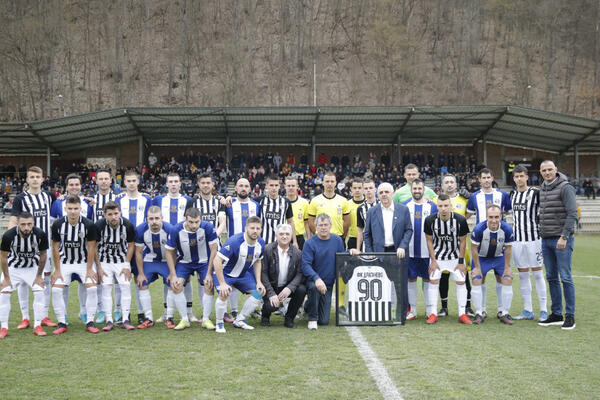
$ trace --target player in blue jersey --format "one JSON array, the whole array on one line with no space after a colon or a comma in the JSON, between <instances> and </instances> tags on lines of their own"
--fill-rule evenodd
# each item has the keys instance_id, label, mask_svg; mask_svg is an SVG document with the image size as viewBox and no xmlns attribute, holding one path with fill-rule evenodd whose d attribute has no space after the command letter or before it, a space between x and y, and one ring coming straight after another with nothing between
<instances>
[{"instance_id":1,"label":"player in blue jersey","mask_svg":"<svg viewBox=\"0 0 600 400\"><path fill-rule=\"evenodd\" d=\"M502 311L498 316L501 322L509 325L513 324L509 311L513 296L512 285L513 274L510 266L511 254L511 246L514 241L513 228L501 218L502 213L500 206L496 204L491 204L487 207L486 220L477 225L474 229L471 237L472 247L472 299L476 314L473 323L477 324L482 323L485 319L483 315L482 288L487 272L493 269L496 277L496 281L501 285L501 292L499 302Z\"/></svg>"},{"instance_id":2,"label":"player in blue jersey","mask_svg":"<svg viewBox=\"0 0 600 400\"><path fill-rule=\"evenodd\" d=\"M166 243L167 255L167 261L171 274L175 273L177 277L171 284L174 294L175 305L182 318L181 322L173 329L180 330L190 327L189 319L187 314L186 301L183 291L184 283L195 273L199 274L200 279L204 280L208 271L208 265L213 263L217 250L218 239L212 225L206 221L202 221L200 211L196 208L188 208L185 213L185 221L175 226L172 230Z\"/></svg>"},{"instance_id":3,"label":"player in blue jersey","mask_svg":"<svg viewBox=\"0 0 600 400\"><path fill-rule=\"evenodd\" d=\"M163 221L163 218L160 207L153 206L149 208L146 222L136 228L136 255L138 270L138 274L136 282L140 289L140 309L145 313L145 319L142 323L138 325L138 329L146 329L154 326L154 322L149 285L161 276L163 279L163 283L167 285L176 279L176 275L171 275L166 259L167 250L166 247L169 233L174 229L172 225ZM175 328L172 321L175 305L174 307L173 291L170 289L166 299L167 305L167 328Z\"/></svg>"},{"instance_id":4,"label":"player in blue jersey","mask_svg":"<svg viewBox=\"0 0 600 400\"><path fill-rule=\"evenodd\" d=\"M411 216L411 220L413 227L413 234L409 246L408 295L409 309L407 313L406 320L414 320L417 316L417 278L421 277L423 284L423 292L425 300L425 304L428 305L429 277L429 272L428 270L430 262L425 233L423 228L425 220L428 216L437 212L437 207L434 202L428 201L424 196L425 188L423 180L416 178L411 184L411 189L412 199L404 203L408 208ZM425 316L429 315L428 309Z\"/></svg>"},{"instance_id":5,"label":"player in blue jersey","mask_svg":"<svg viewBox=\"0 0 600 400\"><path fill-rule=\"evenodd\" d=\"M249 295L242 308L233 323L234 327L248 330L255 329L246 323L245 318L251 314L261 303L262 297L267 293L261 281L262 260L265 243L261 237L262 223L261 219L255 215L247 219L244 232L230 237L214 258L214 269L213 280L219 295L215 305L217 326L216 333L225 333L223 317L227 308L227 299L234 288Z\"/></svg>"}]
</instances>

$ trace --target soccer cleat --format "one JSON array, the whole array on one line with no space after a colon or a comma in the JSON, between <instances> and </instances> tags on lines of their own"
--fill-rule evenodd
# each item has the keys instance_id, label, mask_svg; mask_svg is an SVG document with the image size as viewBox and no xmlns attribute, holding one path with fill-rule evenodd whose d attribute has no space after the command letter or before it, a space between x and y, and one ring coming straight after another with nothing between
<instances>
[{"instance_id":1,"label":"soccer cleat","mask_svg":"<svg viewBox=\"0 0 600 400\"><path fill-rule=\"evenodd\" d=\"M267 327L271 326L270 319L267 317L262 317L261 320L261 326Z\"/></svg>"},{"instance_id":2,"label":"soccer cleat","mask_svg":"<svg viewBox=\"0 0 600 400\"><path fill-rule=\"evenodd\" d=\"M99 332L99 329L95 326L94 322L88 322L86 325L86 331L91 333L95 334Z\"/></svg>"},{"instance_id":3,"label":"soccer cleat","mask_svg":"<svg viewBox=\"0 0 600 400\"><path fill-rule=\"evenodd\" d=\"M9 333L7 328L4 328L0 329L0 339L9 336Z\"/></svg>"},{"instance_id":4,"label":"soccer cleat","mask_svg":"<svg viewBox=\"0 0 600 400\"><path fill-rule=\"evenodd\" d=\"M78 317L79 317L80 320L84 323L86 323L87 319L87 314L83 313L79 313Z\"/></svg>"},{"instance_id":5,"label":"soccer cleat","mask_svg":"<svg viewBox=\"0 0 600 400\"><path fill-rule=\"evenodd\" d=\"M191 326L189 321L181 320L178 324L178 325L173 328L175 330L180 331L178 330L183 330L190 327Z\"/></svg>"},{"instance_id":6,"label":"soccer cleat","mask_svg":"<svg viewBox=\"0 0 600 400\"><path fill-rule=\"evenodd\" d=\"M233 310L232 309L231 316L234 320L236 319L238 315L238 311L237 310Z\"/></svg>"},{"instance_id":7,"label":"soccer cleat","mask_svg":"<svg viewBox=\"0 0 600 400\"><path fill-rule=\"evenodd\" d=\"M438 316L434 314L431 314L426 321L427 324L436 324L434 323L438 322Z\"/></svg>"},{"instance_id":8,"label":"soccer cleat","mask_svg":"<svg viewBox=\"0 0 600 400\"><path fill-rule=\"evenodd\" d=\"M476 314L476 315L473 321L471 322L474 324L480 324L484 322L485 318L480 314Z\"/></svg>"},{"instance_id":9,"label":"soccer cleat","mask_svg":"<svg viewBox=\"0 0 600 400\"><path fill-rule=\"evenodd\" d=\"M224 323L222 322L217 322L215 332L218 333L226 333L226 329L224 327Z\"/></svg>"},{"instance_id":10,"label":"soccer cleat","mask_svg":"<svg viewBox=\"0 0 600 400\"><path fill-rule=\"evenodd\" d=\"M172 329L176 327L175 326L174 322L172 318L168 318L165 323L165 324L168 329Z\"/></svg>"},{"instance_id":11,"label":"soccer cleat","mask_svg":"<svg viewBox=\"0 0 600 400\"><path fill-rule=\"evenodd\" d=\"M154 322L158 323L162 323L166 321L167 319L166 312L162 314L161 317L160 317Z\"/></svg>"},{"instance_id":12,"label":"soccer cleat","mask_svg":"<svg viewBox=\"0 0 600 400\"><path fill-rule=\"evenodd\" d=\"M143 323L146 319L145 314L143 313L139 313L137 314L138 324L139 324Z\"/></svg>"},{"instance_id":13,"label":"soccer cleat","mask_svg":"<svg viewBox=\"0 0 600 400\"><path fill-rule=\"evenodd\" d=\"M317 321L308 321L307 329L315 331L319 328L318 327Z\"/></svg>"},{"instance_id":14,"label":"soccer cleat","mask_svg":"<svg viewBox=\"0 0 600 400\"><path fill-rule=\"evenodd\" d=\"M415 320L417 317L417 315L411 311L409 311L406 316L406 320L409 321Z\"/></svg>"},{"instance_id":15,"label":"soccer cleat","mask_svg":"<svg viewBox=\"0 0 600 400\"><path fill-rule=\"evenodd\" d=\"M513 318L508 314L504 314L506 315L502 315L500 319L500 322L508 325L512 325L513 323Z\"/></svg>"},{"instance_id":16,"label":"soccer cleat","mask_svg":"<svg viewBox=\"0 0 600 400\"><path fill-rule=\"evenodd\" d=\"M291 320L285 319L284 322L284 327L294 329L292 328L296 328L296 324Z\"/></svg>"},{"instance_id":17,"label":"soccer cleat","mask_svg":"<svg viewBox=\"0 0 600 400\"><path fill-rule=\"evenodd\" d=\"M538 322L544 321L544 320L548 319L548 315L547 311L540 311L540 316L538 320Z\"/></svg>"},{"instance_id":18,"label":"soccer cleat","mask_svg":"<svg viewBox=\"0 0 600 400\"><path fill-rule=\"evenodd\" d=\"M440 317L445 317L449 315L448 308L444 307L442 307L439 312L438 315Z\"/></svg>"},{"instance_id":19,"label":"soccer cleat","mask_svg":"<svg viewBox=\"0 0 600 400\"><path fill-rule=\"evenodd\" d=\"M55 327L58 325L52 321L49 317L45 317L41 322L41 326Z\"/></svg>"},{"instance_id":20,"label":"soccer cleat","mask_svg":"<svg viewBox=\"0 0 600 400\"><path fill-rule=\"evenodd\" d=\"M486 319L488 315L486 311L482 311L482 314L481 315L484 320Z\"/></svg>"},{"instance_id":21,"label":"soccer cleat","mask_svg":"<svg viewBox=\"0 0 600 400\"><path fill-rule=\"evenodd\" d=\"M463 323L461 324L471 325L472 323L472 322L467 314L463 314L458 318L458 322Z\"/></svg>"},{"instance_id":22,"label":"soccer cleat","mask_svg":"<svg viewBox=\"0 0 600 400\"><path fill-rule=\"evenodd\" d=\"M28 328L30 325L30 323L29 319L23 319L19 325L18 324L17 329L21 330L24 329Z\"/></svg>"},{"instance_id":23,"label":"soccer cleat","mask_svg":"<svg viewBox=\"0 0 600 400\"><path fill-rule=\"evenodd\" d=\"M575 328L576 326L574 317L570 315L566 315L564 323L562 325L561 329L566 330L571 330Z\"/></svg>"},{"instance_id":24,"label":"soccer cleat","mask_svg":"<svg viewBox=\"0 0 600 400\"><path fill-rule=\"evenodd\" d=\"M99 311L96 318L96 323L101 324L105 323L106 319L106 315L104 311Z\"/></svg>"},{"instance_id":25,"label":"soccer cleat","mask_svg":"<svg viewBox=\"0 0 600 400\"><path fill-rule=\"evenodd\" d=\"M108 332L114 329L114 325L112 321L108 321L104 327L102 329L103 332Z\"/></svg>"},{"instance_id":26,"label":"soccer cleat","mask_svg":"<svg viewBox=\"0 0 600 400\"><path fill-rule=\"evenodd\" d=\"M236 320L233 322L233 326L236 328L242 329L245 330L252 330L255 328L251 326L244 320Z\"/></svg>"},{"instance_id":27,"label":"soccer cleat","mask_svg":"<svg viewBox=\"0 0 600 400\"><path fill-rule=\"evenodd\" d=\"M497 314L497 319L501 319L503 315L502 312L503 311L498 311Z\"/></svg>"},{"instance_id":28,"label":"soccer cleat","mask_svg":"<svg viewBox=\"0 0 600 400\"><path fill-rule=\"evenodd\" d=\"M135 327L131 324L129 320L124 320L121 327L126 330L135 330Z\"/></svg>"},{"instance_id":29,"label":"soccer cleat","mask_svg":"<svg viewBox=\"0 0 600 400\"><path fill-rule=\"evenodd\" d=\"M39 326L34 327L33 332L34 335L42 337L43 336L47 336L47 334L43 329L41 325Z\"/></svg>"},{"instance_id":30,"label":"soccer cleat","mask_svg":"<svg viewBox=\"0 0 600 400\"><path fill-rule=\"evenodd\" d=\"M136 327L139 329L145 329L154 327L154 323L152 320L148 319L145 320Z\"/></svg>"},{"instance_id":31,"label":"soccer cleat","mask_svg":"<svg viewBox=\"0 0 600 400\"><path fill-rule=\"evenodd\" d=\"M564 323L562 315L558 315L553 313L551 314L550 314L548 318L542 321L539 321L538 324L540 326L562 326Z\"/></svg>"},{"instance_id":32,"label":"soccer cleat","mask_svg":"<svg viewBox=\"0 0 600 400\"><path fill-rule=\"evenodd\" d=\"M115 311L113 314L113 318L115 322L116 320L116 324L118 324L122 323L122 313L119 311Z\"/></svg>"},{"instance_id":33,"label":"soccer cleat","mask_svg":"<svg viewBox=\"0 0 600 400\"><path fill-rule=\"evenodd\" d=\"M200 322L196 316L192 313L188 313L188 318L190 322Z\"/></svg>"},{"instance_id":34,"label":"soccer cleat","mask_svg":"<svg viewBox=\"0 0 600 400\"><path fill-rule=\"evenodd\" d=\"M515 320L533 320L534 318L534 313L532 312L533 311L523 310L519 315L513 318Z\"/></svg>"},{"instance_id":35,"label":"soccer cleat","mask_svg":"<svg viewBox=\"0 0 600 400\"><path fill-rule=\"evenodd\" d=\"M54 333L52 334L57 335L62 334L66 332L67 332L67 328L66 324L65 324L59 322L58 324L58 328L52 332Z\"/></svg>"},{"instance_id":36,"label":"soccer cleat","mask_svg":"<svg viewBox=\"0 0 600 400\"><path fill-rule=\"evenodd\" d=\"M215 326L210 319L206 319L208 320L203 321L202 320L201 327L206 329L209 330L215 330Z\"/></svg>"},{"instance_id":37,"label":"soccer cleat","mask_svg":"<svg viewBox=\"0 0 600 400\"><path fill-rule=\"evenodd\" d=\"M225 313L223 319L224 322L227 323L232 323L234 320L234 318L227 313Z\"/></svg>"},{"instance_id":38,"label":"soccer cleat","mask_svg":"<svg viewBox=\"0 0 600 400\"><path fill-rule=\"evenodd\" d=\"M471 307L466 307L466 311L465 309L467 315L472 318L473 317L475 317L475 314Z\"/></svg>"}]
</instances>

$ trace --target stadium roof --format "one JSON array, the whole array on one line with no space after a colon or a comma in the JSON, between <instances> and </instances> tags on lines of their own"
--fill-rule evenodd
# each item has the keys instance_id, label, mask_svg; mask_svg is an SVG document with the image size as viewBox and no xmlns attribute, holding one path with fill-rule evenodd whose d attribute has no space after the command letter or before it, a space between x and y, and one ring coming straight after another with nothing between
<instances>
[{"instance_id":1,"label":"stadium roof","mask_svg":"<svg viewBox=\"0 0 600 400\"><path fill-rule=\"evenodd\" d=\"M147 145L265 145L312 145L313 135L316 145L392 145L399 142L403 145L472 145L484 138L489 142L514 146L519 146L561 153L573 151L576 145L579 152L600 153L600 120L514 106L465 105L459 106L371 107L236 107L214 108L122 108L55 119L23 123L0 123L0 153L44 153L48 151L59 153L135 141L142 138Z\"/></svg>"}]
</instances>

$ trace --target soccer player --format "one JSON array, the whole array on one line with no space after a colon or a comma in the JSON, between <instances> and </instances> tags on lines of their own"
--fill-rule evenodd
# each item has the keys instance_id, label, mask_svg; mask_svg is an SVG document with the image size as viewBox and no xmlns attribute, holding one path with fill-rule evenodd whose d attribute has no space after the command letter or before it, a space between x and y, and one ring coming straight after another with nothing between
<instances>
[{"instance_id":1,"label":"soccer player","mask_svg":"<svg viewBox=\"0 0 600 400\"><path fill-rule=\"evenodd\" d=\"M428 270L429 264L429 256L426 237L423 229L425 220L428 216L437 212L437 208L434 203L425 199L424 194L425 187L423 181L417 178L412 183L412 199L405 203L410 212L413 229L413 233L409 247L408 280L408 294L409 310L405 320L413 320L417 318L417 278L421 277L423 284L423 292L425 300L425 305L429 304L429 274Z\"/></svg>"},{"instance_id":2,"label":"soccer player","mask_svg":"<svg viewBox=\"0 0 600 400\"><path fill-rule=\"evenodd\" d=\"M514 229L515 241L512 245L512 255L514 264L518 269L520 280L520 287L524 305L523 311L513 319L518 320L524 319L529 320L534 319L531 293L532 289L529 273L530 268L534 277L540 308L539 320L542 321L548 318L547 309L547 293L543 270L543 260L541 240L538 227L539 193L539 189L528 186L528 169L522 165L517 165L513 170L513 177L516 187L510 194Z\"/></svg>"},{"instance_id":3,"label":"soccer player","mask_svg":"<svg viewBox=\"0 0 600 400\"><path fill-rule=\"evenodd\" d=\"M214 258L214 269L213 280L219 295L215 305L216 315L216 333L225 333L223 317L227 308L227 299L232 291L232 286L249 295L244 304L241 311L233 322L234 327L248 330L255 329L244 320L260 305L262 297L267 293L261 281L261 262L265 245L264 240L260 237L262 225L260 218L256 216L252 216L247 219L244 233L240 233L230 237Z\"/></svg>"},{"instance_id":4,"label":"soccer player","mask_svg":"<svg viewBox=\"0 0 600 400\"><path fill-rule=\"evenodd\" d=\"M105 217L95 224L98 234L98 250L96 258L96 263L103 288L103 305L107 321L102 331L111 331L114 327L112 311L112 286L115 279L120 288L121 295L122 329L131 330L136 329L130 322L132 260L135 252L135 228L133 224L122 216L120 207L117 202L110 201L105 204ZM138 322L143 323L143 317Z\"/></svg>"},{"instance_id":5,"label":"soccer player","mask_svg":"<svg viewBox=\"0 0 600 400\"><path fill-rule=\"evenodd\" d=\"M280 186L280 181L278 175L270 175L266 181L267 195L254 200L259 203L260 207L263 226L261 235L266 245L276 241L276 230L277 226L287 223L293 227L293 211L288 199L279 195ZM298 248L295 232L292 237L293 244Z\"/></svg>"},{"instance_id":6,"label":"soccer player","mask_svg":"<svg viewBox=\"0 0 600 400\"><path fill-rule=\"evenodd\" d=\"M407 181L405 185L396 190L393 197L393 201L403 203L411 199L412 196L411 191L411 185L413 181L419 177L419 171L418 167L414 164L407 164L404 169L404 177ZM434 200L438 197L433 190L429 187L425 186L424 196L430 200Z\"/></svg>"},{"instance_id":7,"label":"soccer player","mask_svg":"<svg viewBox=\"0 0 600 400\"><path fill-rule=\"evenodd\" d=\"M73 274L77 275L86 288L86 330L91 333L98 333L98 328L95 327L94 320L97 309L97 285L99 281L98 275L94 268L94 259L96 255L97 236L95 227L92 221L81 216L81 201L78 196L69 195L66 199L66 216L58 219L52 224L52 247L55 270L52 277L52 290L54 310L58 320L58 327L53 333L57 335L68 331L65 318L66 308L63 295L64 288L70 284Z\"/></svg>"},{"instance_id":8,"label":"soccer player","mask_svg":"<svg viewBox=\"0 0 600 400\"><path fill-rule=\"evenodd\" d=\"M0 338L8 337L8 323L11 305L10 296L15 289L17 285L28 285L33 292L34 300L34 326L33 333L37 336L47 336L42 327L42 320L44 316L44 281L42 276L46 262L48 243L48 237L46 232L39 228L34 226L34 218L29 212L22 212L17 218L17 225L3 233L0 251L0 261L4 278L0 284Z\"/></svg>"},{"instance_id":9,"label":"soccer player","mask_svg":"<svg viewBox=\"0 0 600 400\"><path fill-rule=\"evenodd\" d=\"M476 216L476 225L486 220L486 212L488 204L494 204L499 205L503 214L508 214L511 210L511 203L509 194L501 190L493 188L492 184L494 180L493 172L489 168L484 168L479 171L478 178L482 188L471 195L467 203L467 211L465 216L468 220L474 213ZM498 282L496 285L498 313L497 316L500 317L501 311L502 285ZM486 305L486 285L484 284L482 288L483 316L487 316Z\"/></svg>"},{"instance_id":10,"label":"soccer player","mask_svg":"<svg viewBox=\"0 0 600 400\"><path fill-rule=\"evenodd\" d=\"M499 302L502 308L499 318L502 323L509 325L513 324L509 311L513 296L512 285L512 271L510 267L511 251L511 246L514 240L513 231L509 224L502 220L502 212L500 206L496 204L491 204L487 207L486 220L478 224L474 229L471 238L472 246L472 276L473 282L472 293L473 303L476 313L473 323L478 324L484 322L481 285L485 282L486 274L493 268L497 281L501 286L501 298Z\"/></svg>"},{"instance_id":11,"label":"soccer player","mask_svg":"<svg viewBox=\"0 0 600 400\"><path fill-rule=\"evenodd\" d=\"M163 221L161 209L157 206L151 206L148 211L146 222L136 228L136 264L138 267L138 275L136 279L136 283L140 288L140 309L145 313L145 319L138 325L138 329L146 329L154 326L154 322L149 285L159 277L157 276L162 276L164 284L169 288L169 282L175 282L176 276L171 274L168 266L166 257L167 251L166 246L169 233L173 230L173 226ZM167 328L174 328L172 321L174 306L172 291L171 289L165 299L167 318Z\"/></svg>"},{"instance_id":12,"label":"soccer player","mask_svg":"<svg viewBox=\"0 0 600 400\"><path fill-rule=\"evenodd\" d=\"M302 250L305 240L305 234L310 238L310 229L308 229L307 216L309 201L303 197L298 195L298 179L291 175L286 176L284 183L285 185L286 196L290 204L291 204L294 224L293 224L296 236L296 241L299 249Z\"/></svg>"},{"instance_id":13,"label":"soccer player","mask_svg":"<svg viewBox=\"0 0 600 400\"><path fill-rule=\"evenodd\" d=\"M330 216L332 223L331 232L345 240L350 224L350 209L346 198L340 195L335 193L336 185L336 177L334 171L328 171L324 173L323 184L324 189L323 193L313 198L310 202L308 209L308 223L312 234L316 233L315 219L317 215L324 213Z\"/></svg>"},{"instance_id":14,"label":"soccer player","mask_svg":"<svg viewBox=\"0 0 600 400\"><path fill-rule=\"evenodd\" d=\"M348 249L357 248L357 238L358 234L357 217L357 213L358 209L365 201L365 196L363 190L363 182L362 178L353 178L351 185L351 191L352 199L348 199L348 204L350 211L350 221L349 225L347 247Z\"/></svg>"},{"instance_id":15,"label":"soccer player","mask_svg":"<svg viewBox=\"0 0 600 400\"><path fill-rule=\"evenodd\" d=\"M465 285L466 267L464 263L464 256L466 244L466 238L469 233L469 229L465 217L451 211L451 202L448 195L442 194L437 198L438 212L433 214L426 218L424 228L430 260L429 273L430 282L429 287L429 303L426 312L429 316L426 322L431 325L438 321L436 309L438 297L438 286L442 271L448 270L457 286L457 295L459 322L465 324L472 323L465 311L467 294Z\"/></svg>"},{"instance_id":16,"label":"soccer player","mask_svg":"<svg viewBox=\"0 0 600 400\"><path fill-rule=\"evenodd\" d=\"M185 296L182 291L184 284L195 271L205 283L205 290L212 291L212 282L205 281L209 265L213 260L217 251L218 238L211 224L201 220L200 211L196 208L189 208L185 213L185 222L180 223L174 227L169 235L166 246L167 252L167 261L171 274L176 274L177 278L171 285L174 295L175 305L181 316L181 322L173 329L180 330L190 327L190 323L187 312ZM212 303L204 308L208 313L204 322L209 321L208 317L212 308ZM212 329L212 324L203 323L203 328Z\"/></svg>"},{"instance_id":17,"label":"soccer player","mask_svg":"<svg viewBox=\"0 0 600 400\"><path fill-rule=\"evenodd\" d=\"M376 189L374 181L370 178L366 178L363 183L363 191L365 196L365 200L357 210L357 238L356 249L360 251L364 251L364 245L363 240L364 236L364 229L366 221L367 211L373 206L379 203L379 200L376 196Z\"/></svg>"},{"instance_id":18,"label":"soccer player","mask_svg":"<svg viewBox=\"0 0 600 400\"><path fill-rule=\"evenodd\" d=\"M48 243L50 243L51 221L50 213L52 204L55 200L55 196L49 191L42 190L41 186L43 181L43 172L41 168L37 166L30 166L27 171L26 178L28 189L17 195L13 200L13 205L8 226L8 230L18 225L18 216L23 212L28 212L34 217L34 225L46 233L48 237ZM56 325L48 316L51 289L50 276L52 270L51 257L51 252L46 258L43 277L44 281L44 302L42 326L46 326L55 327ZM29 294L27 286L23 285L16 285L22 316L22 320L17 329L24 329L30 326L29 309Z\"/></svg>"}]
</instances>

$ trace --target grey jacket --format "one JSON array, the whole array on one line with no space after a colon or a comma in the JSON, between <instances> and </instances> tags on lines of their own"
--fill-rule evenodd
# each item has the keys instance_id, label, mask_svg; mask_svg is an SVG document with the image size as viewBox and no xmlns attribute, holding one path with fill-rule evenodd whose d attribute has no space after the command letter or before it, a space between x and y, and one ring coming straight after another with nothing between
<instances>
[{"instance_id":1,"label":"grey jacket","mask_svg":"<svg viewBox=\"0 0 600 400\"><path fill-rule=\"evenodd\" d=\"M575 225L577 218L577 208L575 190L569 183L567 178L563 173L558 173L558 178L550 184L542 183L540 190L539 228L541 237L545 238L561 236L569 236L573 234Z\"/></svg>"},{"instance_id":2,"label":"grey jacket","mask_svg":"<svg viewBox=\"0 0 600 400\"><path fill-rule=\"evenodd\" d=\"M277 241L266 245L263 255L261 277L262 282L266 290L266 298L277 295L274 289L278 287L279 265L279 259L278 246ZM294 292L304 279L304 276L301 269L301 263L302 255L301 251L290 243L288 254L290 258L286 282L285 286L289 288L291 292Z\"/></svg>"}]
</instances>

